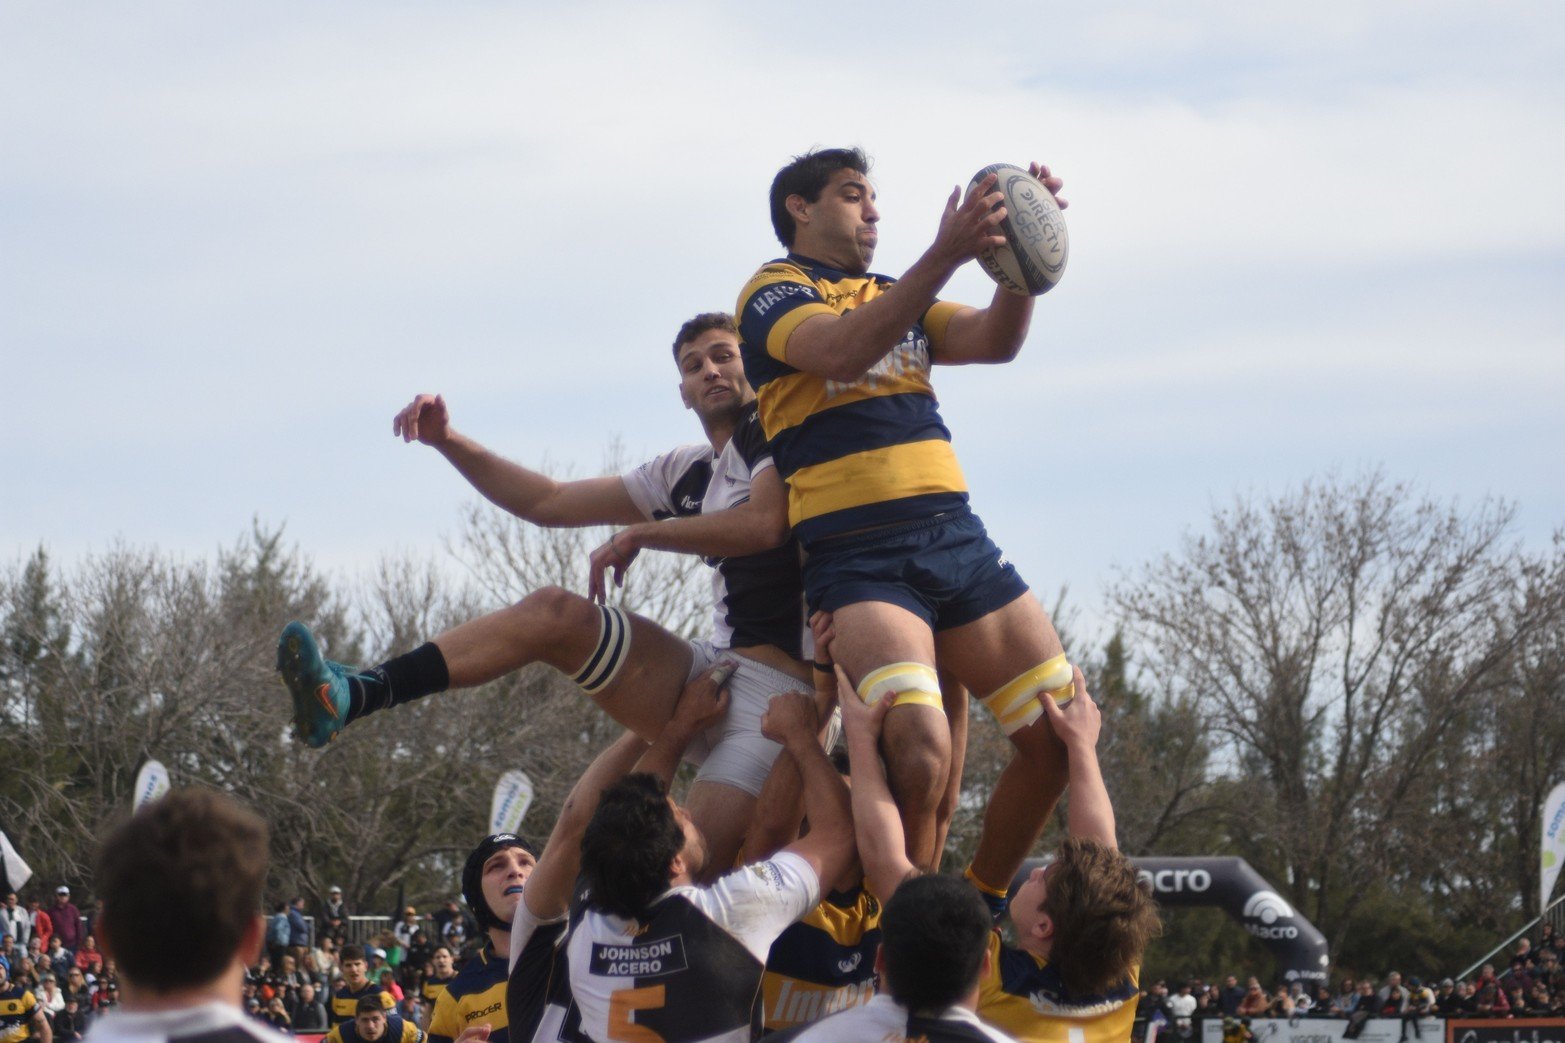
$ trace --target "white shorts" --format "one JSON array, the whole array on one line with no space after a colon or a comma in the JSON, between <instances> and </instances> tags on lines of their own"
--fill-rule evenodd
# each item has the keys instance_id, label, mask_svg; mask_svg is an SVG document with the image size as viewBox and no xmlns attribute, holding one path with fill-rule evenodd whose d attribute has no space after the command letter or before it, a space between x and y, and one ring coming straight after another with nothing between
<instances>
[{"instance_id":1,"label":"white shorts","mask_svg":"<svg viewBox=\"0 0 1565 1043\"><path fill-rule=\"evenodd\" d=\"M729 706L725 719L692 741L685 754L685 760L700 766L696 781L724 783L757 797L781 747L761 735L761 721L773 696L787 691L808 691L808 686L790 675L731 650L718 648L707 641L692 641L692 663L686 683L708 670L721 658L732 658L739 666L728 682Z\"/></svg>"}]
</instances>

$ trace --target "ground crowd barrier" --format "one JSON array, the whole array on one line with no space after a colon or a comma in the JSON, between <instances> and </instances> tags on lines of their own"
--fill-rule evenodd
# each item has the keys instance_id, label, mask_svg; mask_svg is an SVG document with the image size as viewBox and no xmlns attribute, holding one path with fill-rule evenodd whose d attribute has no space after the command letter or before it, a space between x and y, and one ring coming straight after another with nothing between
<instances>
[{"instance_id":1,"label":"ground crowd barrier","mask_svg":"<svg viewBox=\"0 0 1565 1043\"><path fill-rule=\"evenodd\" d=\"M1350 1023L1347 1018L1258 1018L1252 1018L1249 1027L1259 1043L1338 1043L1349 1039L1346 1032ZM1356 1037L1358 1043L1399 1043L1403 1034L1403 1018L1371 1018L1364 1022L1362 1030ZM1407 1036L1410 1041L1420 1037L1425 1043L1449 1043L1446 1024L1437 1018L1423 1018L1418 1021L1419 1036L1415 1037L1412 1025L1408 1025ZM1223 1017L1212 1017L1202 1023L1202 1043L1223 1043ZM1490 1043L1476 1040L1471 1043Z\"/></svg>"},{"instance_id":2,"label":"ground crowd barrier","mask_svg":"<svg viewBox=\"0 0 1565 1043\"><path fill-rule=\"evenodd\" d=\"M1452 1019L1446 1023L1446 1043L1565 1043L1565 1018L1514 1018L1510 1019Z\"/></svg>"}]
</instances>

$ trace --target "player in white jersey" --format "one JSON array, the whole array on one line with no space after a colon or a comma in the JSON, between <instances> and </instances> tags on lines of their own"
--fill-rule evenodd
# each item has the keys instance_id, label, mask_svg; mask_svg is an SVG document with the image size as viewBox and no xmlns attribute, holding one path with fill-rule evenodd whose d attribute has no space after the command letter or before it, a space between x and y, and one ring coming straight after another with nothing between
<instances>
[{"instance_id":1,"label":"player in white jersey","mask_svg":"<svg viewBox=\"0 0 1565 1043\"><path fill-rule=\"evenodd\" d=\"M701 421L707 442L674 450L622 475L561 483L503 459L453 429L443 398L421 394L393 420L395 433L435 448L482 494L510 513L541 526L625 525L592 555L590 590L603 599L606 569L619 580L641 547L700 554L715 568L713 631L708 641L686 642L653 622L558 588L537 590L515 605L468 622L370 670L361 671L325 661L315 637L300 623L289 624L279 641L278 667L293 696L296 733L310 746L323 746L353 719L450 688L474 687L536 661L563 671L617 721L649 742L660 733L684 684L730 653L737 663L730 716L693 742L688 758L702 766L688 804L712 844L715 866L731 865L778 746L760 736L759 721L770 694L810 685L799 561L787 524L786 493L755 415L754 395L745 379L733 319L711 312L686 322L673 344L683 402Z\"/></svg>"},{"instance_id":2,"label":"player in white jersey","mask_svg":"<svg viewBox=\"0 0 1565 1043\"><path fill-rule=\"evenodd\" d=\"M509 975L505 997L510 1043L583 1038L563 1026L570 1004L562 952L558 946L566 926L566 916L580 864L581 840L604 789L632 771L648 773L668 785L689 742L724 714L729 702L725 688L731 669L720 665L686 685L671 718L656 741L649 746L630 732L599 754L568 795L546 845L514 910L510 934Z\"/></svg>"},{"instance_id":3,"label":"player in white jersey","mask_svg":"<svg viewBox=\"0 0 1565 1043\"><path fill-rule=\"evenodd\" d=\"M245 969L259 959L264 939L264 921L259 912L268 863L268 831L263 821L216 792L179 788L143 808L105 840L98 860L98 882L104 908L97 930L105 955L118 962L121 1004L96 1020L89 1035L95 1043L279 1043L289 1038L245 1015L240 1005ZM167 912L174 908L199 930L170 933Z\"/></svg>"},{"instance_id":4,"label":"player in white jersey","mask_svg":"<svg viewBox=\"0 0 1565 1043\"><path fill-rule=\"evenodd\" d=\"M668 799L658 779L635 773L606 791L583 835L581 850L584 890L573 905L561 950L570 986L563 1002L550 1001L546 1017L569 1037L602 1040L656 1037L668 1043L749 1040L759 1027L757 1003L765 955L778 934L818 903L822 879L837 879L853 855L848 790L819 745L815 701L803 693L788 693L772 699L763 725L767 736L783 744L799 763L812 822L811 832L770 859L733 870L705 888L695 884L707 856L704 840L687 813Z\"/></svg>"}]
</instances>

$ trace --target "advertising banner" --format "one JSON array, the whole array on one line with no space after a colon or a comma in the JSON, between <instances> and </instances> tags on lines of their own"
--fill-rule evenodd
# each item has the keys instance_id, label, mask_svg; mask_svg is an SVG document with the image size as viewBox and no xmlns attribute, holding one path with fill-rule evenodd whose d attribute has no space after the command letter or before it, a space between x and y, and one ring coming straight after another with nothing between
<instances>
[{"instance_id":1,"label":"advertising banner","mask_svg":"<svg viewBox=\"0 0 1565 1043\"><path fill-rule=\"evenodd\" d=\"M1454 1019L1446 1023L1446 1043L1565 1043L1565 1019L1520 1018L1516 1019Z\"/></svg>"},{"instance_id":2,"label":"advertising banner","mask_svg":"<svg viewBox=\"0 0 1565 1043\"><path fill-rule=\"evenodd\" d=\"M143 765L138 774L133 791L133 812L166 794L170 788L170 778L167 770L158 760L149 760Z\"/></svg>"},{"instance_id":3,"label":"advertising banner","mask_svg":"<svg viewBox=\"0 0 1565 1043\"><path fill-rule=\"evenodd\" d=\"M0 832L0 866L3 870L4 885L8 891L20 891L32 876L33 872L30 867L16 850L5 833Z\"/></svg>"},{"instance_id":4,"label":"advertising banner","mask_svg":"<svg viewBox=\"0 0 1565 1043\"><path fill-rule=\"evenodd\" d=\"M504 773L497 783L491 806L490 834L517 833L533 798L533 785L526 774L518 770L512 770Z\"/></svg>"},{"instance_id":5,"label":"advertising banner","mask_svg":"<svg viewBox=\"0 0 1565 1043\"><path fill-rule=\"evenodd\" d=\"M1336 1043L1347 1040L1346 1031L1350 1023L1346 1018L1324 1018L1274 1019L1258 1018L1251 1021L1250 1028L1258 1043ZM1358 1043L1399 1043L1403 1035L1402 1018L1372 1018L1363 1023L1362 1031L1355 1037ZM1427 1018L1419 1020L1419 1028L1426 1043L1439 1043L1445 1032L1445 1025L1438 1019ZM1222 1043L1222 1018L1209 1018L1202 1023L1202 1043ZM1406 1035L1410 1043L1415 1038L1410 1024Z\"/></svg>"},{"instance_id":6,"label":"advertising banner","mask_svg":"<svg viewBox=\"0 0 1565 1043\"><path fill-rule=\"evenodd\" d=\"M1545 801L1542 817L1541 860L1541 889L1540 912L1547 908L1551 892L1565 862L1565 783L1561 783L1552 790Z\"/></svg>"}]
</instances>

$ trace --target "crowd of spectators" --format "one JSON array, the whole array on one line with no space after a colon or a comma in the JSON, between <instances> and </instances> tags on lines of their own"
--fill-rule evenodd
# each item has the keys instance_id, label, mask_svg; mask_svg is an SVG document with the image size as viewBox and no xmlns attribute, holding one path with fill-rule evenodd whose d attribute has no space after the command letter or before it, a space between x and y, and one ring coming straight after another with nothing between
<instances>
[{"instance_id":1,"label":"crowd of spectators","mask_svg":"<svg viewBox=\"0 0 1565 1043\"><path fill-rule=\"evenodd\" d=\"M114 962L99 952L94 932L98 909L91 906L85 915L72 901L68 886L56 887L49 905L37 898L23 905L15 893L7 893L0 909L0 963L10 984L31 992L57 1040L79 1040L96 1015L118 1003L118 980Z\"/></svg>"},{"instance_id":2,"label":"crowd of spectators","mask_svg":"<svg viewBox=\"0 0 1565 1043\"><path fill-rule=\"evenodd\" d=\"M1378 979L1342 978L1335 986L1321 985L1311 989L1298 982L1267 988L1254 976L1241 985L1236 975L1212 983L1196 979L1175 983L1172 992L1166 980L1146 984L1138 1017L1148 1024L1160 1023L1177 1036L1198 1033L1202 1021L1218 1018L1235 1027L1228 1035L1243 1040L1245 1027L1253 1020L1279 1018L1396 1018L1404 1020L1403 1038L1420 1036L1420 1018L1565 1018L1565 938L1546 923L1537 939L1520 938L1501 971L1486 963L1475 977L1458 981L1448 977L1427 980L1393 971Z\"/></svg>"},{"instance_id":3,"label":"crowd of spectators","mask_svg":"<svg viewBox=\"0 0 1565 1043\"><path fill-rule=\"evenodd\" d=\"M1298 982L1268 988L1252 976L1242 986L1233 974L1220 981L1151 982L1144 989L1138 1021L1179 1037L1197 1036L1204 1020L1223 1019L1226 1038L1248 1039L1248 1024L1257 1019L1399 1017L1405 1024L1403 1036L1420 1036L1420 1018L1565 1018L1565 937L1546 923L1537 938L1518 939L1502 971L1488 963L1471 979L1424 980L1393 971L1379 979L1343 977L1335 986L1308 988ZM100 951L95 935L96 904L85 914L72 902L69 887L60 885L47 906L37 898L23 905L14 892L6 895L0 909L0 961L11 983L32 991L58 1042L80 1040L96 1016L119 1002L115 963ZM268 918L266 951L243 984L246 1010L281 1031L306 1034L327 1032L330 997L344 988L338 951L349 938L351 915L338 887L332 887L315 918L306 917L303 897L275 907ZM475 954L484 939L468 912L454 898L427 917L410 906L388 927L363 944L371 978L393 997L402 1018L425 1025L438 981Z\"/></svg>"},{"instance_id":4,"label":"crowd of spectators","mask_svg":"<svg viewBox=\"0 0 1565 1043\"><path fill-rule=\"evenodd\" d=\"M339 887L333 887L312 921L305 917L302 897L275 907L268 918L266 955L250 971L244 985L244 1005L252 1015L285 1032L312 1034L327 1031L330 996L345 989L339 952L349 940L352 916ZM436 969L447 965L439 950L450 953L450 967L459 968L486 940L466 910L454 898L430 915L421 916L413 905L404 907L392 925L362 941L370 979L391 995L401 1018L419 1025L426 1025L435 993L429 986L443 976Z\"/></svg>"},{"instance_id":5,"label":"crowd of spectators","mask_svg":"<svg viewBox=\"0 0 1565 1043\"><path fill-rule=\"evenodd\" d=\"M24 905L15 893L7 894L0 908L0 960L10 984L31 992L49 1023L56 1041L80 1040L96 1016L118 1003L118 977L114 962L99 949L95 931L98 910L95 904L84 914L71 900L70 888L61 885L48 906L36 899ZM333 887L315 917L306 916L302 897L273 908L267 918L265 954L249 972L243 987L245 1007L253 1016L284 1031L305 1034L325 1033L329 1028L328 1007L333 990L343 989L339 951L349 938L352 922L340 888ZM434 993L427 987L447 961L435 957L440 948L451 953L450 965L457 969L485 940L466 910L453 899L430 916L420 916L414 907L405 907L396 922L364 943L370 978L392 995L403 1018L424 1025Z\"/></svg>"}]
</instances>

